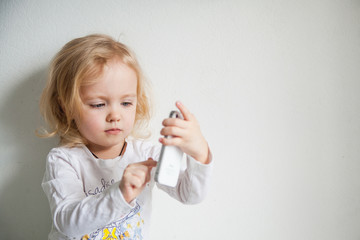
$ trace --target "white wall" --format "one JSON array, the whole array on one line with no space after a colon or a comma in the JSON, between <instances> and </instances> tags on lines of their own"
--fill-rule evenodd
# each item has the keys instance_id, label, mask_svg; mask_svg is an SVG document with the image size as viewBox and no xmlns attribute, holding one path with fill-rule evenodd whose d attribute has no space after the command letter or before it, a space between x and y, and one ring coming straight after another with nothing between
<instances>
[{"instance_id":1,"label":"white wall","mask_svg":"<svg viewBox=\"0 0 360 240\"><path fill-rule=\"evenodd\" d=\"M21 0L15 1L1 1L0 6L0 191L0 227L1 239L46 239L50 226L50 219L47 201L40 187L46 154L56 141L35 138L34 131L42 123L38 111L38 100L45 80L48 63L61 46L73 38L96 32L110 34L131 46L136 52L148 78L152 81L157 113L153 119L154 139L158 137L161 119L167 115L175 100L180 99L195 113L210 144L216 161L212 189L207 199L200 205L184 206L174 201L161 192L155 190L151 239L196 239L317 240L360 239L360 30L360 1L348 0L287 1L283 0L215 1L161 1L142 0L73 1Z\"/></svg>"}]
</instances>

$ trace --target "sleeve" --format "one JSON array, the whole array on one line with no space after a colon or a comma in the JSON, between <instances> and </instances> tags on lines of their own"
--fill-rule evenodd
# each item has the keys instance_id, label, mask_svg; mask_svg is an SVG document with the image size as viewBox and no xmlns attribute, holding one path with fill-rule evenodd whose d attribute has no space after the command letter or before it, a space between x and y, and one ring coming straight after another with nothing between
<instances>
[{"instance_id":1,"label":"sleeve","mask_svg":"<svg viewBox=\"0 0 360 240\"><path fill-rule=\"evenodd\" d=\"M185 170L180 173L178 182L175 187L171 187L163 185L157 183L158 188L162 189L172 197L185 204L196 204L202 201L206 196L210 186L210 179L212 172L213 166L212 155L210 151L209 155L210 159L210 164L203 164L197 161L191 157L187 155L187 166Z\"/></svg>"},{"instance_id":2,"label":"sleeve","mask_svg":"<svg viewBox=\"0 0 360 240\"><path fill-rule=\"evenodd\" d=\"M58 231L67 236L75 237L84 235L97 230L117 219L119 219L131 211L133 207L125 201L120 191L118 182L114 184L103 192L93 196L86 196L83 188L83 184L77 172L65 154L59 151L51 151L47 157L46 170L42 184L42 187L49 201L54 226Z\"/></svg>"}]
</instances>

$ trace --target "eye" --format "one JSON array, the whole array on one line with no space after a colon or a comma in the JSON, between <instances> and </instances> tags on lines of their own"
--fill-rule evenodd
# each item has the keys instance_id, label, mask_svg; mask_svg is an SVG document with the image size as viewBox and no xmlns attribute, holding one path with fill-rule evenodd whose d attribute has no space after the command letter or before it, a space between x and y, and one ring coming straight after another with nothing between
<instances>
[{"instance_id":1,"label":"eye","mask_svg":"<svg viewBox=\"0 0 360 240\"><path fill-rule=\"evenodd\" d=\"M125 107L131 106L132 104L132 102L122 102L121 105L123 105Z\"/></svg>"},{"instance_id":2,"label":"eye","mask_svg":"<svg viewBox=\"0 0 360 240\"><path fill-rule=\"evenodd\" d=\"M105 106L105 104L103 103L100 103L96 104L91 104L89 105L93 108L101 108Z\"/></svg>"}]
</instances>

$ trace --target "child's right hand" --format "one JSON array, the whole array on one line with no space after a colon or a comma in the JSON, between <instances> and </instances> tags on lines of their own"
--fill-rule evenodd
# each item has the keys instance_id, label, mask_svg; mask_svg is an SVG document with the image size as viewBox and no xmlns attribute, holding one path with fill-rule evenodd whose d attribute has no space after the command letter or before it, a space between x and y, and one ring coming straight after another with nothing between
<instances>
[{"instance_id":1,"label":"child's right hand","mask_svg":"<svg viewBox=\"0 0 360 240\"><path fill-rule=\"evenodd\" d=\"M129 203L135 199L139 195L151 178L151 172L152 168L156 166L157 162L150 158L146 161L140 162L139 163L129 164L125 170L119 186L123 196L125 200Z\"/></svg>"}]
</instances>

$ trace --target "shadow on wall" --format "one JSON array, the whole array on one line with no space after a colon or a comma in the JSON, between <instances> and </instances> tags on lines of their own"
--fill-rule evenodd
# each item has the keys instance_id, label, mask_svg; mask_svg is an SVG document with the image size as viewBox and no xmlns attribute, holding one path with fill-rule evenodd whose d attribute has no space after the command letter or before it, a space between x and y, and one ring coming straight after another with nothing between
<instances>
[{"instance_id":1,"label":"shadow on wall","mask_svg":"<svg viewBox=\"0 0 360 240\"><path fill-rule=\"evenodd\" d=\"M39 99L46 80L47 71L45 68L22 80L11 92L0 108L1 123L6 132L2 134L1 140L6 142L1 144L3 149L0 166L7 177L1 176L3 186L0 193L0 227L1 239L46 239L51 227L51 220L48 202L41 188L41 183L45 168L45 162L46 156L50 149L57 144L58 139L40 139L35 134L35 129L39 127L42 123L38 105Z\"/></svg>"}]
</instances>

